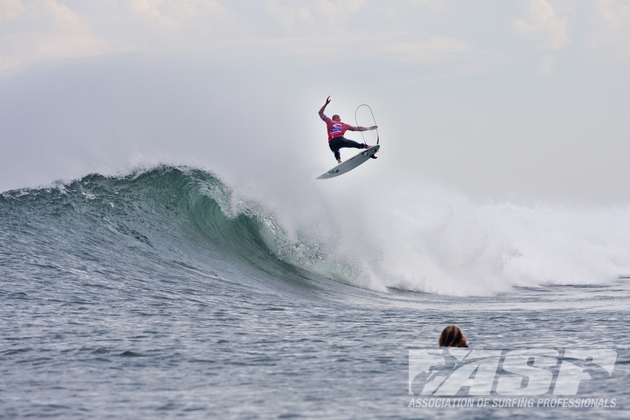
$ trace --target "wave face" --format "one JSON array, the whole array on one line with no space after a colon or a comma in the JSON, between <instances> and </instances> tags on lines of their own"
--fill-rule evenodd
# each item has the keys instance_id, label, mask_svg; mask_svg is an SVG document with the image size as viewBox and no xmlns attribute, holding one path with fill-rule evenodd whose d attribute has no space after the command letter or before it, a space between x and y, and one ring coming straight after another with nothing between
<instances>
[{"instance_id":1,"label":"wave face","mask_svg":"<svg viewBox=\"0 0 630 420\"><path fill-rule=\"evenodd\" d=\"M100 285L121 279L136 279L149 283L155 278L185 277L188 270L219 280L236 280L270 288L269 279L293 282L303 275L273 255L266 242L268 220L263 213L258 213L233 201L231 192L214 174L205 171L182 167L160 166L152 169L136 171L126 176L110 177L94 174L73 182L44 188L9 191L0 196L0 219L4 228L0 237L5 246L2 251L3 266L11 276L28 278L46 276L64 278L63 273L81 277L100 277Z\"/></svg>"},{"instance_id":2,"label":"wave face","mask_svg":"<svg viewBox=\"0 0 630 420\"><path fill-rule=\"evenodd\" d=\"M232 189L212 172L186 167L160 166L123 176L111 177L93 174L76 181L44 188L8 191L0 195L0 210L3 265L14 278L39 275L32 270L71 272L78 276L97 273L109 279L126 276L148 279L154 275L174 275L190 270L218 280L245 282L259 288L277 288L279 284L302 287L330 279L381 292L396 289L451 295L488 295L508 291L515 286L536 286L544 284L588 284L604 282L630 272L630 209L575 210L543 207L527 208L506 204L477 206L460 195L430 187L412 186L380 189L381 193L364 196L350 207L341 208L333 198L315 194L309 220L292 218L290 206L274 205ZM335 214L351 212L357 217L336 219Z\"/></svg>"}]
</instances>

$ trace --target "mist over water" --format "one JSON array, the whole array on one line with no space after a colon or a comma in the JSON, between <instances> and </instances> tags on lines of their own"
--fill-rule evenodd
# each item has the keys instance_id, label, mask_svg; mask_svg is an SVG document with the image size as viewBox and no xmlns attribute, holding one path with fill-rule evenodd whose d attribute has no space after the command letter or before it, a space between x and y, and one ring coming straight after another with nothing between
<instances>
[{"instance_id":1,"label":"mist over water","mask_svg":"<svg viewBox=\"0 0 630 420\"><path fill-rule=\"evenodd\" d=\"M291 188L294 193L336 163L326 145L325 126L316 114L328 94L333 100L326 112L339 114L345 122L353 123L358 104L369 103L379 126L382 148L379 159L360 177L351 177L352 183L333 181L349 190L359 183L382 179L387 185L428 184L459 192L476 203L491 200L529 206L537 204L574 207L627 206L625 166L615 160L624 155L624 119L605 111L612 107L618 114L623 89L594 114L582 115L591 108L567 107L566 102L574 103L575 88L568 82L554 87L552 100L546 95L541 109L541 95L551 89L549 80L521 85L502 74L498 77L480 76L473 88L454 76L439 80L421 72L410 86L400 74L394 81L384 79L372 85L359 79L349 83L336 82L335 70L326 65L296 64L289 61L241 60L220 61L183 55L170 59L141 52L108 56L39 63L14 76L0 78L0 125L3 130L0 164L0 191L80 178L88 173L123 174L138 166L150 167L161 163L192 166L217 172L235 186L266 190ZM372 123L365 109L358 110L359 125ZM566 109L571 115L551 124L558 109ZM607 143L593 152L588 145L606 139ZM360 133L348 133L349 138L362 142Z\"/></svg>"}]
</instances>

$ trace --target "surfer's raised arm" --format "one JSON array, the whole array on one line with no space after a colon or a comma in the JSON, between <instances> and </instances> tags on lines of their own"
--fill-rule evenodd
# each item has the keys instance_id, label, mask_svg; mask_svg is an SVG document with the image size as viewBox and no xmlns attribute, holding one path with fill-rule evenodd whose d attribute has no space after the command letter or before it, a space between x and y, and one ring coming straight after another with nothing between
<instances>
[{"instance_id":1,"label":"surfer's raised arm","mask_svg":"<svg viewBox=\"0 0 630 420\"><path fill-rule=\"evenodd\" d=\"M331 101L330 96L328 96L325 103L318 112L319 115L322 116L327 106Z\"/></svg>"}]
</instances>

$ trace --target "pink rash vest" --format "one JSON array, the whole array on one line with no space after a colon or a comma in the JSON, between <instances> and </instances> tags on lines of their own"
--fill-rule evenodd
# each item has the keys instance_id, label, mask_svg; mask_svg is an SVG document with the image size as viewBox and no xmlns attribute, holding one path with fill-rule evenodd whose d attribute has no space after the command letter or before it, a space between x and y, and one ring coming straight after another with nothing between
<instances>
[{"instance_id":1,"label":"pink rash vest","mask_svg":"<svg viewBox=\"0 0 630 420\"><path fill-rule=\"evenodd\" d=\"M324 122L327 124L328 138L329 143L333 138L342 137L347 130L352 131L356 131L356 127L339 121L334 121L325 115L323 113L321 117Z\"/></svg>"}]
</instances>

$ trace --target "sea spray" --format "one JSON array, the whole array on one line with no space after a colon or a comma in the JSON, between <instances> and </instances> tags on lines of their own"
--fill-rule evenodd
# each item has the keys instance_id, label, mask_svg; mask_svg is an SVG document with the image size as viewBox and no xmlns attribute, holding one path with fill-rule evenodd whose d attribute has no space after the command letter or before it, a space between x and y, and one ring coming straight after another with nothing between
<instances>
[{"instance_id":1,"label":"sea spray","mask_svg":"<svg viewBox=\"0 0 630 420\"><path fill-rule=\"evenodd\" d=\"M421 292L463 296L472 295L490 295L509 291L513 287L536 287L549 284L595 284L609 281L630 272L630 207L588 209L539 205L523 206L507 203L476 204L462 194L424 182L388 184L383 180L365 187L366 194L357 193L361 186L346 192L342 200L337 190L312 195L310 212L319 211L309 221L296 220L290 210L294 205L282 207L282 200L274 199L273 237L279 257L298 265L358 286L380 291L392 288ZM296 258L289 250L317 249L316 258Z\"/></svg>"}]
</instances>

